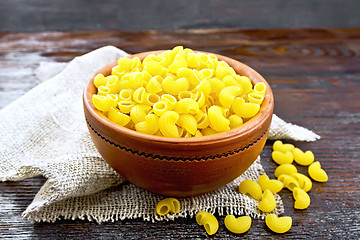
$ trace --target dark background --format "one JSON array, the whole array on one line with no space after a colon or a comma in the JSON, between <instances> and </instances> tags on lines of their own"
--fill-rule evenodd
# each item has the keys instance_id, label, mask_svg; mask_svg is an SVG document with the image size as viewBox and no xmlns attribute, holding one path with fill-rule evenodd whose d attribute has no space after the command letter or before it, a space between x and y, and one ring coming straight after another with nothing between
<instances>
[{"instance_id":1,"label":"dark background","mask_svg":"<svg viewBox=\"0 0 360 240\"><path fill-rule=\"evenodd\" d=\"M360 1L356 0L252 0L157 0L65 0L0 0L0 31L13 32L65 31L86 30L146 30L150 29L161 30L208 28L236 28L247 29L280 28L355 28L360 27Z\"/></svg>"}]
</instances>

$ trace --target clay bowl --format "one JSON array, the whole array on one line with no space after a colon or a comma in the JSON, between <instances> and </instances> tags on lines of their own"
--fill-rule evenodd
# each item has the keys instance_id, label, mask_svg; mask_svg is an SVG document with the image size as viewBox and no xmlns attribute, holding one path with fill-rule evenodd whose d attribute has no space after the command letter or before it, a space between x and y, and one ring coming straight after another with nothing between
<instances>
[{"instance_id":1,"label":"clay bowl","mask_svg":"<svg viewBox=\"0 0 360 240\"><path fill-rule=\"evenodd\" d=\"M172 138L143 134L120 126L113 123L101 112L94 108L91 98L97 91L93 83L93 78L87 83L83 96L83 102L86 121L92 140L99 152L109 165L127 180L140 187L155 193L169 196L184 197L199 195L213 191L230 182L239 176L256 160L263 148L267 138L273 113L274 101L272 91L269 85L261 75L247 65L227 57L215 54L219 60L224 60L239 74L248 76L254 84L261 82L265 83L267 91L259 113L243 125L224 133L196 138ZM112 69L118 62L114 62L97 71L105 76L110 74ZM142 60L149 54L163 52L155 51L131 55L130 58L138 57Z\"/></svg>"}]
</instances>

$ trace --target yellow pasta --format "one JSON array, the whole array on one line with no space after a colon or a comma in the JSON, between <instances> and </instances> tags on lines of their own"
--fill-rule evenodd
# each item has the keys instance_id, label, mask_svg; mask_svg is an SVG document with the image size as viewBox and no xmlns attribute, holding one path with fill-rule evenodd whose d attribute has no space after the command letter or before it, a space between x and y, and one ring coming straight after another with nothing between
<instances>
[{"instance_id":1,"label":"yellow pasta","mask_svg":"<svg viewBox=\"0 0 360 240\"><path fill-rule=\"evenodd\" d=\"M213 105L215 106L211 106L208 110L208 116L210 124L213 129L218 132L224 132L230 130L230 121L226 118L223 115L222 110L219 106Z\"/></svg>"},{"instance_id":2,"label":"yellow pasta","mask_svg":"<svg viewBox=\"0 0 360 240\"><path fill-rule=\"evenodd\" d=\"M292 151L295 148L294 145L290 144L283 144L282 141L278 140L276 140L273 145L273 151L277 151L284 152L284 153L288 151Z\"/></svg>"},{"instance_id":3,"label":"yellow pasta","mask_svg":"<svg viewBox=\"0 0 360 240\"><path fill-rule=\"evenodd\" d=\"M201 211L196 214L196 221L200 226L204 226L205 229L208 235L212 235L216 233L219 227L218 221L217 220L213 214L203 211Z\"/></svg>"},{"instance_id":4,"label":"yellow pasta","mask_svg":"<svg viewBox=\"0 0 360 240\"><path fill-rule=\"evenodd\" d=\"M201 128L201 132L203 136L213 135L219 133L213 129L209 127L206 128L202 129Z\"/></svg>"},{"instance_id":5,"label":"yellow pasta","mask_svg":"<svg viewBox=\"0 0 360 240\"><path fill-rule=\"evenodd\" d=\"M276 176L274 177L279 177L281 175L285 175L283 174L290 175L294 173L297 173L297 169L294 165L290 164L283 164L279 165L276 169L274 174Z\"/></svg>"},{"instance_id":6,"label":"yellow pasta","mask_svg":"<svg viewBox=\"0 0 360 240\"><path fill-rule=\"evenodd\" d=\"M192 94L191 99L195 100L197 103L199 107L200 108L204 106L206 99L205 95L204 95L203 91L196 91L196 93L194 94Z\"/></svg>"},{"instance_id":7,"label":"yellow pasta","mask_svg":"<svg viewBox=\"0 0 360 240\"><path fill-rule=\"evenodd\" d=\"M132 64L133 63L132 59L126 58L121 58L119 59L118 60L118 66L120 71L125 71L127 72L131 70Z\"/></svg>"},{"instance_id":8,"label":"yellow pasta","mask_svg":"<svg viewBox=\"0 0 360 240\"><path fill-rule=\"evenodd\" d=\"M209 79L209 81L211 85L211 93L213 93L215 95L219 95L220 91L226 86L224 82L217 78L213 78Z\"/></svg>"},{"instance_id":9,"label":"yellow pasta","mask_svg":"<svg viewBox=\"0 0 360 240\"><path fill-rule=\"evenodd\" d=\"M169 110L172 110L169 107L169 103L166 101L162 101L162 100L157 102L153 105L153 109L154 113L158 116L162 116L161 115Z\"/></svg>"},{"instance_id":10,"label":"yellow pasta","mask_svg":"<svg viewBox=\"0 0 360 240\"><path fill-rule=\"evenodd\" d=\"M130 89L123 89L119 92L118 97L119 95L119 100L133 101L132 100L132 92L134 92Z\"/></svg>"},{"instance_id":11,"label":"yellow pasta","mask_svg":"<svg viewBox=\"0 0 360 240\"><path fill-rule=\"evenodd\" d=\"M324 182L328 181L328 176L326 172L321 167L321 165L319 161L317 161L313 163L308 167L308 172L311 178L316 181L320 182Z\"/></svg>"},{"instance_id":12,"label":"yellow pasta","mask_svg":"<svg viewBox=\"0 0 360 240\"><path fill-rule=\"evenodd\" d=\"M272 179L270 180L268 176L266 174L262 174L257 181L260 186L263 192L264 191L267 189L270 190L273 194L277 193L281 191L283 187L283 183L281 181Z\"/></svg>"},{"instance_id":13,"label":"yellow pasta","mask_svg":"<svg viewBox=\"0 0 360 240\"><path fill-rule=\"evenodd\" d=\"M134 102L130 100L131 101L127 100L120 100L117 105L118 109L123 113L129 114L133 106L135 106L135 103Z\"/></svg>"},{"instance_id":14,"label":"yellow pasta","mask_svg":"<svg viewBox=\"0 0 360 240\"><path fill-rule=\"evenodd\" d=\"M179 68L186 68L187 66L187 62L185 58L181 54L177 54L175 57L174 61L171 64L168 69L169 69L170 72L176 74Z\"/></svg>"},{"instance_id":15,"label":"yellow pasta","mask_svg":"<svg viewBox=\"0 0 360 240\"><path fill-rule=\"evenodd\" d=\"M120 69L122 68L118 65L117 65L113 67L111 71L111 75L115 75L119 77L120 79L126 72L127 71Z\"/></svg>"},{"instance_id":16,"label":"yellow pasta","mask_svg":"<svg viewBox=\"0 0 360 240\"><path fill-rule=\"evenodd\" d=\"M148 105L152 106L159 101L160 101L160 96L154 93L145 93L144 99L143 99L142 103Z\"/></svg>"},{"instance_id":17,"label":"yellow pasta","mask_svg":"<svg viewBox=\"0 0 360 240\"><path fill-rule=\"evenodd\" d=\"M276 233L284 233L290 230L290 229L292 225L292 218L287 216L282 217L278 217L274 214L270 214L266 216L265 220L267 227L271 230Z\"/></svg>"},{"instance_id":18,"label":"yellow pasta","mask_svg":"<svg viewBox=\"0 0 360 240\"><path fill-rule=\"evenodd\" d=\"M205 96L209 96L211 92L211 84L209 80L207 79L203 79L203 81L202 79L198 85L197 83L197 86L192 90L195 92L199 91L203 92L203 93Z\"/></svg>"},{"instance_id":19,"label":"yellow pasta","mask_svg":"<svg viewBox=\"0 0 360 240\"><path fill-rule=\"evenodd\" d=\"M195 134L194 133L194 137L201 137L204 135L200 132L202 131L197 130Z\"/></svg>"},{"instance_id":20,"label":"yellow pasta","mask_svg":"<svg viewBox=\"0 0 360 240\"><path fill-rule=\"evenodd\" d=\"M118 103L118 96L113 94L109 94L105 96L101 95L97 95L95 93L92 97L92 101L95 107L101 111L105 112L109 111L111 107L116 107L116 106Z\"/></svg>"},{"instance_id":21,"label":"yellow pasta","mask_svg":"<svg viewBox=\"0 0 360 240\"><path fill-rule=\"evenodd\" d=\"M237 75L235 76L237 81L241 86L242 90L242 94L244 95L248 95L252 90L253 87L251 81L248 77L244 76Z\"/></svg>"},{"instance_id":22,"label":"yellow pasta","mask_svg":"<svg viewBox=\"0 0 360 240\"><path fill-rule=\"evenodd\" d=\"M298 148L294 148L293 151L294 158L295 162L301 165L306 166L307 166L314 162L314 155L311 150L310 152L309 150L305 152L304 152Z\"/></svg>"},{"instance_id":23,"label":"yellow pasta","mask_svg":"<svg viewBox=\"0 0 360 240\"><path fill-rule=\"evenodd\" d=\"M187 91L189 88L190 84L188 79L186 78L180 78L175 80L173 77L169 76L162 80L162 87L165 92L172 95L177 95L182 91Z\"/></svg>"},{"instance_id":24,"label":"yellow pasta","mask_svg":"<svg viewBox=\"0 0 360 240\"><path fill-rule=\"evenodd\" d=\"M231 232L237 234L245 233L246 232L250 229L251 225L252 222L251 217L247 216L236 217L233 215L227 215L224 220L225 227Z\"/></svg>"},{"instance_id":25,"label":"yellow pasta","mask_svg":"<svg viewBox=\"0 0 360 240\"><path fill-rule=\"evenodd\" d=\"M108 94L110 94L110 89L106 86L100 86L98 89L97 95L101 95L106 96Z\"/></svg>"},{"instance_id":26,"label":"yellow pasta","mask_svg":"<svg viewBox=\"0 0 360 240\"><path fill-rule=\"evenodd\" d=\"M174 198L166 198L160 201L159 201L156 207L156 213L161 216L163 216L170 213L176 214L177 213L180 211L180 204L178 200Z\"/></svg>"},{"instance_id":27,"label":"yellow pasta","mask_svg":"<svg viewBox=\"0 0 360 240\"><path fill-rule=\"evenodd\" d=\"M252 180L244 180L240 183L239 188L239 192L243 194L248 194L253 198L256 200L260 200L262 195L262 190L259 184L256 182Z\"/></svg>"},{"instance_id":28,"label":"yellow pasta","mask_svg":"<svg viewBox=\"0 0 360 240\"><path fill-rule=\"evenodd\" d=\"M266 86L261 84L253 86L251 81L248 77L238 75L232 67L224 61L219 61L214 54L196 53L189 48L185 49L181 46L177 46L172 49L158 54L150 54L141 61L138 57L132 58L122 58L118 60L118 64L111 69L111 75L97 74L94 78L94 84L98 91L93 97L93 103L96 108L108 116L110 108L114 108L111 113L112 118L118 115L117 111L131 119L125 127L144 133L165 135L175 137L185 137L204 136L224 132L242 125L258 113L263 100L263 95L266 91ZM173 122L167 126L167 130L160 131L155 128L151 130L147 128L149 119L159 118L159 122L166 119L162 116L169 111L173 111L167 117L172 116L171 119L180 118L179 122Z\"/></svg>"},{"instance_id":29,"label":"yellow pasta","mask_svg":"<svg viewBox=\"0 0 360 240\"><path fill-rule=\"evenodd\" d=\"M109 79L103 76L105 75L101 74L97 74L94 79L94 84L96 88L99 88L101 86L105 86L108 80Z\"/></svg>"},{"instance_id":30,"label":"yellow pasta","mask_svg":"<svg viewBox=\"0 0 360 240\"><path fill-rule=\"evenodd\" d=\"M217 66L215 70L215 74L217 78L222 79L226 76L230 74L235 74L235 71L224 61L220 61Z\"/></svg>"},{"instance_id":31,"label":"yellow pasta","mask_svg":"<svg viewBox=\"0 0 360 240\"><path fill-rule=\"evenodd\" d=\"M233 102L232 104L232 108L235 113L243 118L250 118L254 116L258 113L260 109L260 105L258 104L246 102L245 101L243 98L237 97L236 97Z\"/></svg>"},{"instance_id":32,"label":"yellow pasta","mask_svg":"<svg viewBox=\"0 0 360 240\"><path fill-rule=\"evenodd\" d=\"M209 120L207 114L203 112L199 111L195 116L195 118L197 122L197 128L202 129L207 128L209 125Z\"/></svg>"},{"instance_id":33,"label":"yellow pasta","mask_svg":"<svg viewBox=\"0 0 360 240\"><path fill-rule=\"evenodd\" d=\"M120 125L120 126L124 126L130 122L131 118L127 115L121 112L117 109L113 107L111 107L108 113L108 118L112 121Z\"/></svg>"},{"instance_id":34,"label":"yellow pasta","mask_svg":"<svg viewBox=\"0 0 360 240\"><path fill-rule=\"evenodd\" d=\"M261 200L258 205L258 209L259 209L264 212L271 212L275 209L276 205L276 201L274 196L272 192L270 190L266 189L264 192L262 197Z\"/></svg>"},{"instance_id":35,"label":"yellow pasta","mask_svg":"<svg viewBox=\"0 0 360 240\"><path fill-rule=\"evenodd\" d=\"M192 92L188 91L183 91L178 94L178 99L180 100L186 98L192 98L193 100L193 96L194 94Z\"/></svg>"},{"instance_id":36,"label":"yellow pasta","mask_svg":"<svg viewBox=\"0 0 360 240\"><path fill-rule=\"evenodd\" d=\"M199 106L196 101L190 98L185 98L180 100L176 103L174 111L175 111L180 114L183 113L196 114L199 110Z\"/></svg>"},{"instance_id":37,"label":"yellow pasta","mask_svg":"<svg viewBox=\"0 0 360 240\"><path fill-rule=\"evenodd\" d=\"M272 154L272 158L276 163L281 165L282 164L291 164L293 161L294 160L293 153L289 151L285 152L286 153L279 151L273 151Z\"/></svg>"},{"instance_id":38,"label":"yellow pasta","mask_svg":"<svg viewBox=\"0 0 360 240\"><path fill-rule=\"evenodd\" d=\"M180 137L179 134L178 127L177 129L176 123L179 118L180 117L178 113L174 111L167 111L162 114L159 119L159 128L161 133L166 137L171 137L176 138Z\"/></svg>"},{"instance_id":39,"label":"yellow pasta","mask_svg":"<svg viewBox=\"0 0 360 240\"><path fill-rule=\"evenodd\" d=\"M168 109L166 110L173 110L175 108L176 104L177 101L175 97L169 94L163 94L160 99L163 101L167 102Z\"/></svg>"},{"instance_id":40,"label":"yellow pasta","mask_svg":"<svg viewBox=\"0 0 360 240\"><path fill-rule=\"evenodd\" d=\"M228 120L230 121L230 129L232 129L239 126L243 125L243 119L239 116L235 114L234 114L230 116L229 116Z\"/></svg>"},{"instance_id":41,"label":"yellow pasta","mask_svg":"<svg viewBox=\"0 0 360 240\"><path fill-rule=\"evenodd\" d=\"M158 93L162 91L162 87L161 83L162 81L162 77L158 75L153 77L146 83L146 91L149 93Z\"/></svg>"},{"instance_id":42,"label":"yellow pasta","mask_svg":"<svg viewBox=\"0 0 360 240\"><path fill-rule=\"evenodd\" d=\"M120 79L115 75L112 75L107 77L108 79L107 84L106 82L106 87L109 89L109 93L113 94L118 93L121 89L120 83Z\"/></svg>"},{"instance_id":43,"label":"yellow pasta","mask_svg":"<svg viewBox=\"0 0 360 240\"><path fill-rule=\"evenodd\" d=\"M283 182L284 186L285 187L289 189L290 191L294 191L292 190L296 187L299 187L299 184L297 180L291 176L289 175L283 174L278 177L279 182L280 181Z\"/></svg>"},{"instance_id":44,"label":"yellow pasta","mask_svg":"<svg viewBox=\"0 0 360 240\"><path fill-rule=\"evenodd\" d=\"M208 79L212 77L214 74L214 69L207 68L203 68L205 69L200 70L200 72L204 77Z\"/></svg>"},{"instance_id":45,"label":"yellow pasta","mask_svg":"<svg viewBox=\"0 0 360 240\"><path fill-rule=\"evenodd\" d=\"M208 55L201 53L199 53L197 54L200 61L200 68L207 68L209 64L209 59Z\"/></svg>"},{"instance_id":46,"label":"yellow pasta","mask_svg":"<svg viewBox=\"0 0 360 240\"><path fill-rule=\"evenodd\" d=\"M134 124L136 124L145 120L146 115L147 115L151 108L150 106L141 104L137 104L131 108L130 114L131 120L132 120Z\"/></svg>"},{"instance_id":47,"label":"yellow pasta","mask_svg":"<svg viewBox=\"0 0 360 240\"><path fill-rule=\"evenodd\" d=\"M177 122L178 125L183 128L187 130L186 131L193 135L195 135L195 134L197 130L197 122L194 116L190 114L180 114L180 116Z\"/></svg>"},{"instance_id":48,"label":"yellow pasta","mask_svg":"<svg viewBox=\"0 0 360 240\"><path fill-rule=\"evenodd\" d=\"M264 83L262 82L258 82L260 83L256 83L254 87L254 91L257 93L262 94L260 95L264 96L266 92L266 87Z\"/></svg>"},{"instance_id":49,"label":"yellow pasta","mask_svg":"<svg viewBox=\"0 0 360 240\"><path fill-rule=\"evenodd\" d=\"M155 61L151 60L145 64L143 69L153 76L159 75L162 76L163 76L169 71L159 63Z\"/></svg>"},{"instance_id":50,"label":"yellow pasta","mask_svg":"<svg viewBox=\"0 0 360 240\"><path fill-rule=\"evenodd\" d=\"M230 74L226 76L221 80L225 83L226 86L236 86L240 88L242 87L240 83L237 81L236 76L235 74Z\"/></svg>"},{"instance_id":51,"label":"yellow pasta","mask_svg":"<svg viewBox=\"0 0 360 240\"><path fill-rule=\"evenodd\" d=\"M254 92L252 92L248 94L247 97L248 101L251 103L259 104L259 105L263 102L264 96L261 95L261 94Z\"/></svg>"},{"instance_id":52,"label":"yellow pasta","mask_svg":"<svg viewBox=\"0 0 360 240\"><path fill-rule=\"evenodd\" d=\"M299 182L299 187L305 191L306 192L310 191L312 187L312 182L308 177L303 174L299 173L294 173L290 176L297 180L298 184Z\"/></svg>"},{"instance_id":53,"label":"yellow pasta","mask_svg":"<svg viewBox=\"0 0 360 240\"><path fill-rule=\"evenodd\" d=\"M187 59L188 67L194 69L196 69L200 67L201 63L200 64L200 59L198 57L195 53L190 53L189 55L188 53Z\"/></svg>"},{"instance_id":54,"label":"yellow pasta","mask_svg":"<svg viewBox=\"0 0 360 240\"><path fill-rule=\"evenodd\" d=\"M139 88L135 90L133 94L133 98L134 102L139 103L143 103L145 101L146 97L146 91L144 87L139 87Z\"/></svg>"},{"instance_id":55,"label":"yellow pasta","mask_svg":"<svg viewBox=\"0 0 360 240\"><path fill-rule=\"evenodd\" d=\"M310 204L310 198L308 194L303 189L296 187L293 190L293 196L295 200L294 204L294 208L297 209L307 209Z\"/></svg>"},{"instance_id":56,"label":"yellow pasta","mask_svg":"<svg viewBox=\"0 0 360 240\"><path fill-rule=\"evenodd\" d=\"M154 134L158 131L159 127L159 118L157 115L153 114L148 114L147 116L146 114L145 120L141 122L138 122L135 126L136 131L143 133L149 134L153 135Z\"/></svg>"},{"instance_id":57,"label":"yellow pasta","mask_svg":"<svg viewBox=\"0 0 360 240\"><path fill-rule=\"evenodd\" d=\"M219 96L219 100L222 106L223 106L226 108L230 108L236 96L240 95L241 93L241 88L236 86L227 86L220 91Z\"/></svg>"}]
</instances>

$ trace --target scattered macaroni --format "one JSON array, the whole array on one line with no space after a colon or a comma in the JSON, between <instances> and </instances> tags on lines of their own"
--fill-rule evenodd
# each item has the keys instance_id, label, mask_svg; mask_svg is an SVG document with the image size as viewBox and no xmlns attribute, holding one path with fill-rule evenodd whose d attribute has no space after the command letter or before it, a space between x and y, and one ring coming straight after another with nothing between
<instances>
[{"instance_id":1,"label":"scattered macaroni","mask_svg":"<svg viewBox=\"0 0 360 240\"><path fill-rule=\"evenodd\" d=\"M274 174L277 179L280 175L287 174L285 175L290 175L294 173L297 173L297 169L294 165L290 164L283 164L279 165L276 169Z\"/></svg>"},{"instance_id":2,"label":"scattered macaroni","mask_svg":"<svg viewBox=\"0 0 360 240\"><path fill-rule=\"evenodd\" d=\"M302 189L297 187L296 186L293 190L293 196L295 200L294 204L294 208L297 209L306 209L310 204L310 198L308 194Z\"/></svg>"},{"instance_id":3,"label":"scattered macaroni","mask_svg":"<svg viewBox=\"0 0 360 240\"><path fill-rule=\"evenodd\" d=\"M311 178L315 180L315 181L322 182L326 182L328 179L327 173L321 168L321 165L319 161L317 161L313 163L308 167L308 172Z\"/></svg>"},{"instance_id":4,"label":"scattered macaroni","mask_svg":"<svg viewBox=\"0 0 360 240\"><path fill-rule=\"evenodd\" d=\"M227 215L224 220L225 227L231 232L237 234L245 233L246 232L250 229L252 221L250 216L242 216L237 218L233 215Z\"/></svg>"},{"instance_id":5,"label":"scattered macaroni","mask_svg":"<svg viewBox=\"0 0 360 240\"><path fill-rule=\"evenodd\" d=\"M92 96L92 101L96 109L100 110L111 120L120 125L143 133L173 137L198 137L227 131L239 127L258 113L266 92L266 85L262 83L252 84L250 78L238 75L225 61L219 61L214 54L196 53L190 49L179 46L159 54L149 54L142 62L138 57L132 58L120 58L108 77L101 74L95 75L94 84L98 92ZM156 115L160 122L166 123L163 128L161 123L156 127ZM149 126L154 126L153 130L149 130ZM109 118L109 112L112 107L111 113ZM172 111L173 113L165 114ZM163 117L164 113L167 118Z\"/></svg>"},{"instance_id":6,"label":"scattered macaroni","mask_svg":"<svg viewBox=\"0 0 360 240\"><path fill-rule=\"evenodd\" d=\"M284 152L284 153L288 151L292 151L295 148L294 145L290 144L283 144L281 140L278 140L274 142L273 146L273 150L276 151Z\"/></svg>"},{"instance_id":7,"label":"scattered macaroni","mask_svg":"<svg viewBox=\"0 0 360 240\"><path fill-rule=\"evenodd\" d=\"M306 192L310 191L312 187L312 182L308 177L303 174L299 173L293 173L295 174L291 174L291 178L292 177L297 180L298 184L299 182L299 187L305 191Z\"/></svg>"},{"instance_id":8,"label":"scattered macaroni","mask_svg":"<svg viewBox=\"0 0 360 240\"><path fill-rule=\"evenodd\" d=\"M298 181L294 178L288 175L282 174L284 175L280 175L278 178L279 181L283 182L284 186L285 187L289 189L290 191L294 191L292 190L296 187L299 187L299 185Z\"/></svg>"},{"instance_id":9,"label":"scattered macaroni","mask_svg":"<svg viewBox=\"0 0 360 240\"><path fill-rule=\"evenodd\" d=\"M262 174L257 181L260 186L263 192L264 191L267 189L270 190L273 194L277 193L281 191L283 187L283 183L281 181L275 180L270 180L268 176L266 174Z\"/></svg>"},{"instance_id":10,"label":"scattered macaroni","mask_svg":"<svg viewBox=\"0 0 360 240\"><path fill-rule=\"evenodd\" d=\"M276 201L274 196L272 192L270 190L266 189L263 194L261 201L259 202L258 207L261 211L266 212L271 212L275 209L276 205Z\"/></svg>"},{"instance_id":11,"label":"scattered macaroni","mask_svg":"<svg viewBox=\"0 0 360 240\"><path fill-rule=\"evenodd\" d=\"M203 211L201 211L197 213L196 217L196 221L200 226L204 226L205 229L208 235L212 235L216 233L219 227L218 221L215 217L215 216L210 213Z\"/></svg>"},{"instance_id":12,"label":"scattered macaroni","mask_svg":"<svg viewBox=\"0 0 360 240\"><path fill-rule=\"evenodd\" d=\"M180 210L180 204L178 200L174 198L166 198L160 201L159 201L156 207L156 212L158 215L163 216L169 213L178 213Z\"/></svg>"},{"instance_id":13,"label":"scattered macaroni","mask_svg":"<svg viewBox=\"0 0 360 240\"><path fill-rule=\"evenodd\" d=\"M272 158L276 163L281 165L282 164L291 164L293 161L294 160L293 153L289 151L284 152L278 151L273 151L272 154Z\"/></svg>"},{"instance_id":14,"label":"scattered macaroni","mask_svg":"<svg viewBox=\"0 0 360 240\"><path fill-rule=\"evenodd\" d=\"M295 162L301 165L306 166L307 166L314 162L314 155L311 150L310 152L309 150L304 153L303 151L298 148L294 148L293 151L294 158Z\"/></svg>"},{"instance_id":15,"label":"scattered macaroni","mask_svg":"<svg viewBox=\"0 0 360 240\"><path fill-rule=\"evenodd\" d=\"M278 217L274 214L270 214L266 216L265 221L268 228L274 232L279 233L284 233L290 230L290 229L292 225L292 218L287 216L282 217Z\"/></svg>"},{"instance_id":16,"label":"scattered macaroni","mask_svg":"<svg viewBox=\"0 0 360 240\"><path fill-rule=\"evenodd\" d=\"M262 195L262 190L259 184L256 182L252 180L244 180L240 183L239 188L239 192L243 194L248 194L253 198L256 200L260 200Z\"/></svg>"}]
</instances>

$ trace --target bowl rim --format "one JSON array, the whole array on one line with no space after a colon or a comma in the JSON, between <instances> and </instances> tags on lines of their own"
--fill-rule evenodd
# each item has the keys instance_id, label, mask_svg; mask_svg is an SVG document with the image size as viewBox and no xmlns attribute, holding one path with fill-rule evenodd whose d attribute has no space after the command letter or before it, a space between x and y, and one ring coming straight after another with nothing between
<instances>
[{"instance_id":1,"label":"bowl rim","mask_svg":"<svg viewBox=\"0 0 360 240\"><path fill-rule=\"evenodd\" d=\"M235 71L238 74L249 77L253 85L257 82L263 82L266 86L266 92L263 103L261 104L259 112L253 117L242 125L225 132L200 137L182 138L175 138L146 134L116 124L109 119L100 111L95 108L91 100L92 95L96 93L92 90L96 89L93 82L96 75L102 72L110 66L113 67L117 65L117 60L108 64L97 70L87 83L83 92L83 102L84 106L92 116L95 119L102 124L106 125L109 128L124 135L127 135L133 138L140 138L143 140L161 143L182 144L205 144L211 141L212 143L220 141L228 140L232 138L238 138L249 133L266 120L266 116L272 113L274 104L274 97L270 86L266 80L256 71L247 65L237 60L221 55L213 53L201 51L193 51L197 53L212 54L216 56L219 60L223 60L229 64ZM152 54L158 54L169 50L157 50L155 51L150 51L129 55L128 58L132 58L139 57L141 61L146 56ZM234 64L238 65L238 67L234 69ZM241 68L241 73L239 73L239 68Z\"/></svg>"}]
</instances>

